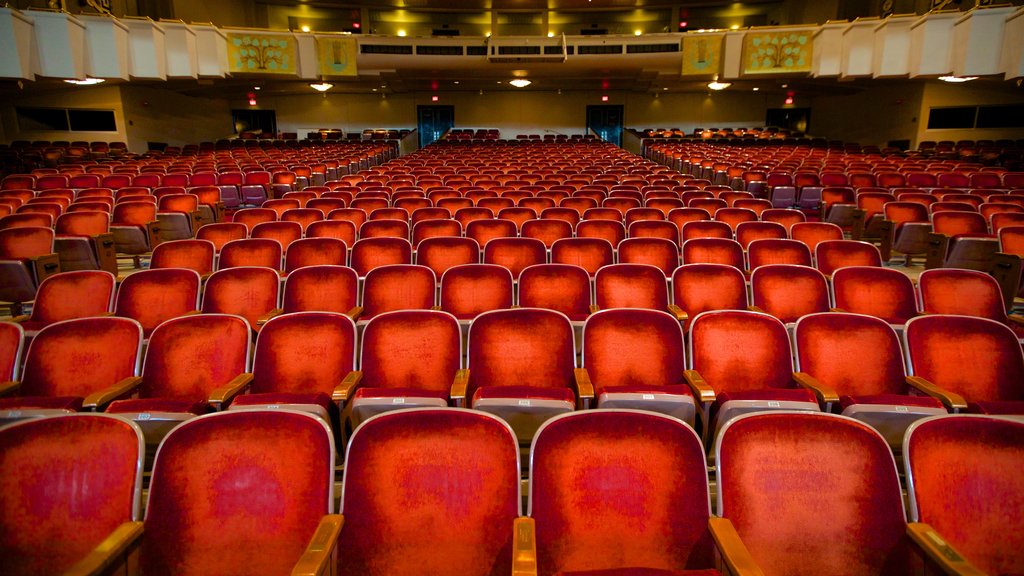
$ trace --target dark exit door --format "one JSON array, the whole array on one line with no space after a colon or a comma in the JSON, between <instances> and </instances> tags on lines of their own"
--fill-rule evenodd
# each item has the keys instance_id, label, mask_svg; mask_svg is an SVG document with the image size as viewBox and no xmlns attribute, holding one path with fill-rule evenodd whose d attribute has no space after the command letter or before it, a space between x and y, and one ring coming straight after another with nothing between
<instances>
[{"instance_id":1,"label":"dark exit door","mask_svg":"<svg viewBox=\"0 0 1024 576\"><path fill-rule=\"evenodd\" d=\"M432 143L440 137L446 131L454 127L454 106L448 105L417 105L419 141L420 147L424 147Z\"/></svg>"},{"instance_id":2,"label":"dark exit door","mask_svg":"<svg viewBox=\"0 0 1024 576\"><path fill-rule=\"evenodd\" d=\"M811 108L782 108L778 109L768 109L766 112L766 126L782 128L803 133L807 132L809 128L810 112Z\"/></svg>"},{"instance_id":3,"label":"dark exit door","mask_svg":"<svg viewBox=\"0 0 1024 576\"><path fill-rule=\"evenodd\" d=\"M602 139L617 146L621 146L622 140L623 118L623 105L587 105L587 124L588 132L592 131Z\"/></svg>"}]
</instances>

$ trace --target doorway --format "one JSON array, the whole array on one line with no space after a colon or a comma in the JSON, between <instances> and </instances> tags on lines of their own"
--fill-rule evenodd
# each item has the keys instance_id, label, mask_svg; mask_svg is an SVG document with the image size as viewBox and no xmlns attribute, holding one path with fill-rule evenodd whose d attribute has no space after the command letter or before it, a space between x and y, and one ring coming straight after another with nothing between
<instances>
[{"instance_id":1,"label":"doorway","mask_svg":"<svg viewBox=\"0 0 1024 576\"><path fill-rule=\"evenodd\" d=\"M232 120L234 128L236 134L251 133L276 135L277 131L276 124L276 112L272 110L238 109L232 110Z\"/></svg>"},{"instance_id":2,"label":"doorway","mask_svg":"<svg viewBox=\"0 0 1024 576\"><path fill-rule=\"evenodd\" d=\"M605 141L621 147L622 141L623 119L623 105L587 105L587 125L588 133L591 131Z\"/></svg>"},{"instance_id":3,"label":"doorway","mask_svg":"<svg viewBox=\"0 0 1024 576\"><path fill-rule=\"evenodd\" d=\"M448 105L417 105L419 144L421 148L432 143L448 130L454 127L454 106Z\"/></svg>"},{"instance_id":4,"label":"doorway","mask_svg":"<svg viewBox=\"0 0 1024 576\"><path fill-rule=\"evenodd\" d=\"M811 108L782 108L780 109L768 109L766 112L766 121L765 125L769 127L776 127L798 132L807 133L809 129L809 124Z\"/></svg>"}]
</instances>

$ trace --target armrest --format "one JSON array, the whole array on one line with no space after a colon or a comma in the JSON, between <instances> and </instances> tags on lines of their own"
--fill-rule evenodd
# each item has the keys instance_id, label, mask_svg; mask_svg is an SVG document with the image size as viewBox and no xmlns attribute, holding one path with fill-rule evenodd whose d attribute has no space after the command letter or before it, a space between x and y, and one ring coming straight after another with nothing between
<instances>
[{"instance_id":1,"label":"armrest","mask_svg":"<svg viewBox=\"0 0 1024 576\"><path fill-rule=\"evenodd\" d=\"M964 398L957 394L945 390L918 376L906 376L906 383L911 387L929 396L931 396L941 401L948 409L959 410L966 409L967 404Z\"/></svg>"},{"instance_id":2,"label":"armrest","mask_svg":"<svg viewBox=\"0 0 1024 576\"><path fill-rule=\"evenodd\" d=\"M267 323L271 319L283 313L283 309L277 308L271 310L257 319L256 324L257 326L261 326Z\"/></svg>"},{"instance_id":3,"label":"armrest","mask_svg":"<svg viewBox=\"0 0 1024 576\"><path fill-rule=\"evenodd\" d=\"M924 553L926 557L940 566L946 574L952 574L970 576L983 576L984 572L976 568L947 542L927 523L912 522L907 524L907 533L910 538Z\"/></svg>"},{"instance_id":4,"label":"armrest","mask_svg":"<svg viewBox=\"0 0 1024 576\"><path fill-rule=\"evenodd\" d=\"M537 560L535 536L535 522L532 518L524 517L519 517L514 520L513 528L514 532L514 542L512 566L512 576L537 576Z\"/></svg>"},{"instance_id":5,"label":"armrest","mask_svg":"<svg viewBox=\"0 0 1024 576\"><path fill-rule=\"evenodd\" d=\"M361 315L363 311L363 307L357 306L353 306L349 311L345 313L348 316L354 321L358 320Z\"/></svg>"},{"instance_id":6,"label":"armrest","mask_svg":"<svg viewBox=\"0 0 1024 576\"><path fill-rule=\"evenodd\" d=\"M223 405L228 404L239 394L251 384L254 378L253 373L242 373L235 377L224 387L218 388L211 392L208 402L218 411L222 410Z\"/></svg>"},{"instance_id":7,"label":"armrest","mask_svg":"<svg viewBox=\"0 0 1024 576\"><path fill-rule=\"evenodd\" d=\"M761 308L757 306L754 305L750 305L746 307L748 311L763 313L765 313L765 311Z\"/></svg>"},{"instance_id":8,"label":"armrest","mask_svg":"<svg viewBox=\"0 0 1024 576\"><path fill-rule=\"evenodd\" d=\"M574 371L574 379L580 404L584 410L590 408L594 400L595 394L593 386L586 368L576 368Z\"/></svg>"},{"instance_id":9,"label":"armrest","mask_svg":"<svg viewBox=\"0 0 1024 576\"><path fill-rule=\"evenodd\" d=\"M450 398L456 407L466 407L466 396L468 384L470 369L458 369L454 378L450 393Z\"/></svg>"},{"instance_id":10,"label":"armrest","mask_svg":"<svg viewBox=\"0 0 1024 576\"><path fill-rule=\"evenodd\" d=\"M709 529L723 560L728 568L730 574L734 576L763 576L763 572L754 560L729 519L712 516L709 519Z\"/></svg>"},{"instance_id":11,"label":"armrest","mask_svg":"<svg viewBox=\"0 0 1024 576\"><path fill-rule=\"evenodd\" d=\"M108 388L92 394L86 397L83 402L83 409L88 409L94 411L98 411L111 402L131 393L142 384L142 377L130 377L122 380Z\"/></svg>"},{"instance_id":12,"label":"armrest","mask_svg":"<svg viewBox=\"0 0 1024 576\"><path fill-rule=\"evenodd\" d=\"M682 309L678 306L674 304L668 304L668 311L675 317L677 321L684 322L688 320L689 318L688 314Z\"/></svg>"},{"instance_id":13,"label":"armrest","mask_svg":"<svg viewBox=\"0 0 1024 576\"><path fill-rule=\"evenodd\" d=\"M1007 317L1011 324L1016 324L1024 327L1024 316L1017 314L1008 314Z\"/></svg>"},{"instance_id":14,"label":"armrest","mask_svg":"<svg viewBox=\"0 0 1024 576\"><path fill-rule=\"evenodd\" d=\"M105 570L115 563L142 537L144 524L140 521L130 521L121 524L94 549L86 556L65 572L63 576L80 576L104 574Z\"/></svg>"},{"instance_id":15,"label":"armrest","mask_svg":"<svg viewBox=\"0 0 1024 576\"><path fill-rule=\"evenodd\" d=\"M30 316L28 315L19 315L14 317L13 317L8 320L9 322L20 323L24 322L29 320Z\"/></svg>"},{"instance_id":16,"label":"armrest","mask_svg":"<svg viewBox=\"0 0 1024 576\"><path fill-rule=\"evenodd\" d=\"M328 568L344 523L344 517L339 514L329 514L322 518L305 551L294 566L291 575L296 576L318 576L322 574L331 574L330 570L324 570Z\"/></svg>"},{"instance_id":17,"label":"armrest","mask_svg":"<svg viewBox=\"0 0 1024 576\"><path fill-rule=\"evenodd\" d=\"M341 383L334 390L332 394L332 399L334 402L343 403L347 401L361 381L363 374L361 371L350 371L345 377Z\"/></svg>"},{"instance_id":18,"label":"armrest","mask_svg":"<svg viewBox=\"0 0 1024 576\"><path fill-rule=\"evenodd\" d=\"M822 384L809 374L802 372L795 372L792 379L799 385L812 391L817 398L819 403L829 405L839 402L839 398L837 392L830 387Z\"/></svg>"},{"instance_id":19,"label":"armrest","mask_svg":"<svg viewBox=\"0 0 1024 576\"><path fill-rule=\"evenodd\" d=\"M593 314L599 311L600 307L596 305L590 305L589 308L589 314Z\"/></svg>"},{"instance_id":20,"label":"armrest","mask_svg":"<svg viewBox=\"0 0 1024 576\"><path fill-rule=\"evenodd\" d=\"M12 394L18 390L21 386L21 382L17 381L10 381L8 382L0 382L0 397L6 396Z\"/></svg>"},{"instance_id":21,"label":"armrest","mask_svg":"<svg viewBox=\"0 0 1024 576\"><path fill-rule=\"evenodd\" d=\"M702 404L714 402L716 398L715 392L711 386L707 384L697 370L686 370L683 375L686 382L690 387L696 399L700 401Z\"/></svg>"}]
</instances>

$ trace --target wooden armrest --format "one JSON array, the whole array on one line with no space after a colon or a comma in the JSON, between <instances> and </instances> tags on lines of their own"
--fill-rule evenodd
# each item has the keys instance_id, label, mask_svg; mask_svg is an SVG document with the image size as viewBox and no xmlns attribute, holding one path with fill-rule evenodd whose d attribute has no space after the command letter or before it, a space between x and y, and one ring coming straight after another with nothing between
<instances>
[{"instance_id":1,"label":"wooden armrest","mask_svg":"<svg viewBox=\"0 0 1024 576\"><path fill-rule=\"evenodd\" d=\"M323 517L304 552L293 568L291 576L316 576L333 573L328 567L344 524L344 517L339 514L330 514Z\"/></svg>"},{"instance_id":2,"label":"wooden armrest","mask_svg":"<svg viewBox=\"0 0 1024 576\"><path fill-rule=\"evenodd\" d=\"M596 305L590 305L589 308L589 314L593 314L599 311L600 307Z\"/></svg>"},{"instance_id":3,"label":"wooden armrest","mask_svg":"<svg viewBox=\"0 0 1024 576\"><path fill-rule=\"evenodd\" d=\"M817 398L819 403L828 405L839 402L839 398L837 392L829 386L822 384L809 374L802 372L793 373L793 380L799 385L812 391Z\"/></svg>"},{"instance_id":4,"label":"wooden armrest","mask_svg":"<svg viewBox=\"0 0 1024 576\"><path fill-rule=\"evenodd\" d=\"M131 393L142 384L142 377L129 377L118 382L114 385L104 390L92 394L86 397L83 402L83 409L98 411L111 402Z\"/></svg>"},{"instance_id":5,"label":"wooden armrest","mask_svg":"<svg viewBox=\"0 0 1024 576\"><path fill-rule=\"evenodd\" d=\"M577 391L578 398L583 409L589 408L593 402L595 395L593 386L586 368L574 368L574 379Z\"/></svg>"},{"instance_id":6,"label":"wooden armrest","mask_svg":"<svg viewBox=\"0 0 1024 576\"><path fill-rule=\"evenodd\" d=\"M929 396L931 396L941 401L948 409L957 410L966 409L967 404L964 398L959 395L945 390L918 376L906 376L906 383L911 387Z\"/></svg>"},{"instance_id":7,"label":"wooden armrest","mask_svg":"<svg viewBox=\"0 0 1024 576\"><path fill-rule=\"evenodd\" d=\"M271 319L283 313L283 309L277 308L272 310L271 310L257 319L256 324L257 326L261 326L267 323Z\"/></svg>"},{"instance_id":8,"label":"wooden armrest","mask_svg":"<svg viewBox=\"0 0 1024 576\"><path fill-rule=\"evenodd\" d=\"M0 382L0 397L6 396L12 394L20 388L22 382L16 381L10 381L6 382Z\"/></svg>"},{"instance_id":9,"label":"wooden armrest","mask_svg":"<svg viewBox=\"0 0 1024 576\"><path fill-rule=\"evenodd\" d=\"M748 311L763 313L765 313L765 311L759 307L754 305L749 305L747 308Z\"/></svg>"},{"instance_id":10,"label":"wooden armrest","mask_svg":"<svg viewBox=\"0 0 1024 576\"><path fill-rule=\"evenodd\" d=\"M8 322L21 323L29 320L30 316L28 315L21 315L10 318Z\"/></svg>"},{"instance_id":11,"label":"wooden armrest","mask_svg":"<svg viewBox=\"0 0 1024 576\"><path fill-rule=\"evenodd\" d=\"M683 375L686 382L690 387L696 399L703 404L714 402L716 398L716 394L713 388L707 384L697 370L686 370Z\"/></svg>"},{"instance_id":12,"label":"wooden armrest","mask_svg":"<svg viewBox=\"0 0 1024 576\"><path fill-rule=\"evenodd\" d=\"M678 306L674 304L668 304L668 312L672 314L676 319L677 321L684 322L689 319L687 312L686 312Z\"/></svg>"},{"instance_id":13,"label":"wooden armrest","mask_svg":"<svg viewBox=\"0 0 1024 576\"><path fill-rule=\"evenodd\" d=\"M345 377L341 383L332 391L332 399L334 402L343 403L347 401L361 381L363 375L361 371L350 371Z\"/></svg>"},{"instance_id":14,"label":"wooden armrest","mask_svg":"<svg viewBox=\"0 0 1024 576\"><path fill-rule=\"evenodd\" d=\"M1009 321L1013 324L1024 326L1024 316L1017 314L1008 314L1007 317Z\"/></svg>"},{"instance_id":15,"label":"wooden armrest","mask_svg":"<svg viewBox=\"0 0 1024 576\"><path fill-rule=\"evenodd\" d=\"M912 522L907 524L907 533L911 540L923 551L927 558L938 564L946 574L952 574L970 576L983 576L985 573L974 566L947 542L927 523Z\"/></svg>"},{"instance_id":16,"label":"wooden armrest","mask_svg":"<svg viewBox=\"0 0 1024 576\"><path fill-rule=\"evenodd\" d=\"M353 306L349 311L345 313L348 316L354 321L358 320L361 315L363 311L363 307L357 306Z\"/></svg>"},{"instance_id":17,"label":"wooden armrest","mask_svg":"<svg viewBox=\"0 0 1024 576\"><path fill-rule=\"evenodd\" d=\"M843 309L839 308L830 308L830 312L840 313L844 313L847 312Z\"/></svg>"},{"instance_id":18,"label":"wooden armrest","mask_svg":"<svg viewBox=\"0 0 1024 576\"><path fill-rule=\"evenodd\" d=\"M469 374L469 369L460 369L456 372L450 392L450 398L456 407L466 407L466 394L468 386Z\"/></svg>"},{"instance_id":19,"label":"wooden armrest","mask_svg":"<svg viewBox=\"0 0 1024 576\"><path fill-rule=\"evenodd\" d=\"M255 376L251 373L242 373L231 380L225 387L218 388L211 392L208 402L218 411L222 410L223 406L230 403L233 399L251 384Z\"/></svg>"},{"instance_id":20,"label":"wooden armrest","mask_svg":"<svg viewBox=\"0 0 1024 576\"><path fill-rule=\"evenodd\" d=\"M514 542L512 568L512 576L537 576L537 558L535 536L535 522L532 518L524 517L519 517L514 520L513 528L514 532Z\"/></svg>"},{"instance_id":21,"label":"wooden armrest","mask_svg":"<svg viewBox=\"0 0 1024 576\"><path fill-rule=\"evenodd\" d=\"M763 576L763 572L754 560L729 519L712 516L709 519L709 529L723 560L728 568L730 574L734 576Z\"/></svg>"},{"instance_id":22,"label":"wooden armrest","mask_svg":"<svg viewBox=\"0 0 1024 576\"><path fill-rule=\"evenodd\" d=\"M143 534L143 521L129 521L120 525L86 556L66 571L63 576L77 576L96 575L105 573L106 569L115 564L130 547L136 544Z\"/></svg>"}]
</instances>

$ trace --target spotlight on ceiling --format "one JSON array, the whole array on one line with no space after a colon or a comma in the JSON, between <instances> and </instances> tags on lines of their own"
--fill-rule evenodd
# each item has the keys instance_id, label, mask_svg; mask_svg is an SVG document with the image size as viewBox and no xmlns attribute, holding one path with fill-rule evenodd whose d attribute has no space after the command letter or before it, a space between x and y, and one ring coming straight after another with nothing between
<instances>
[{"instance_id":1,"label":"spotlight on ceiling","mask_svg":"<svg viewBox=\"0 0 1024 576\"><path fill-rule=\"evenodd\" d=\"M83 80L70 79L64 80L67 83L78 85L83 85L83 86L99 84L104 82L106 80L99 78L92 78L90 77Z\"/></svg>"},{"instance_id":2,"label":"spotlight on ceiling","mask_svg":"<svg viewBox=\"0 0 1024 576\"><path fill-rule=\"evenodd\" d=\"M519 88L524 88L533 83L529 80L524 78L517 78L509 81L508 83L513 86Z\"/></svg>"},{"instance_id":3,"label":"spotlight on ceiling","mask_svg":"<svg viewBox=\"0 0 1024 576\"><path fill-rule=\"evenodd\" d=\"M939 80L952 83L961 83L975 80L979 77L965 76L962 77L958 76L950 75L948 76L943 76L939 77Z\"/></svg>"},{"instance_id":4,"label":"spotlight on ceiling","mask_svg":"<svg viewBox=\"0 0 1024 576\"><path fill-rule=\"evenodd\" d=\"M334 85L330 83L326 82L320 83L313 83L309 84L310 87L320 92L325 92L331 89Z\"/></svg>"},{"instance_id":5,"label":"spotlight on ceiling","mask_svg":"<svg viewBox=\"0 0 1024 576\"><path fill-rule=\"evenodd\" d=\"M725 82L712 81L707 84L707 87L712 90L717 90L715 91L723 90L731 86L731 83Z\"/></svg>"}]
</instances>

